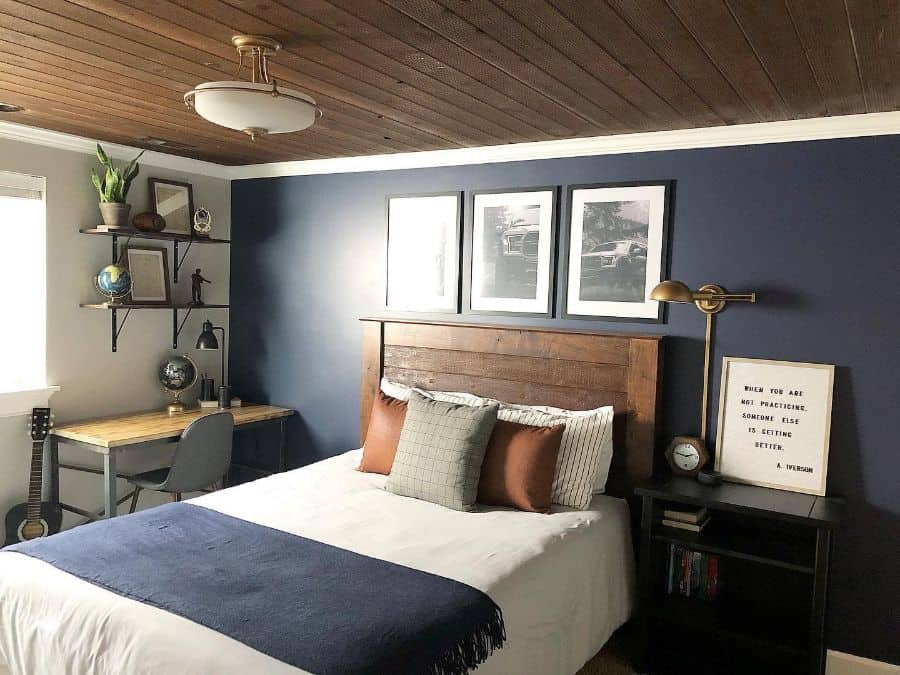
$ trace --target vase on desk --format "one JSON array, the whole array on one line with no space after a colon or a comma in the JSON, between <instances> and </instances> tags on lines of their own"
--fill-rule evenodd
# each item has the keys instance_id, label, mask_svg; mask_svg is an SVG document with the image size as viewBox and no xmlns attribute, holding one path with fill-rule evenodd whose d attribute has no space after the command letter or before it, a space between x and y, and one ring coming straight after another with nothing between
<instances>
[{"instance_id":1,"label":"vase on desk","mask_svg":"<svg viewBox=\"0 0 900 675\"><path fill-rule=\"evenodd\" d=\"M219 408L225 409L231 407L231 394L230 387L223 385L219 387L218 394Z\"/></svg>"}]
</instances>

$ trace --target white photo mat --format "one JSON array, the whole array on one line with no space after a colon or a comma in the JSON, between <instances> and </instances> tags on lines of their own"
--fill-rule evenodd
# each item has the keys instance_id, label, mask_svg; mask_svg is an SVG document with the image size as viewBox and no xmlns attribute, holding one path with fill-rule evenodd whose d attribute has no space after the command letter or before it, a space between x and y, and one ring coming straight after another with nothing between
<instances>
[{"instance_id":1,"label":"white photo mat","mask_svg":"<svg viewBox=\"0 0 900 675\"><path fill-rule=\"evenodd\" d=\"M495 193L479 193L474 195L473 205L471 293L470 308L477 311L495 311L544 314L550 312L552 283L551 274L553 247L554 190L542 190L538 191ZM539 208L539 241L535 298L512 298L490 297L484 293L485 265L483 254L485 209L494 206L518 207L536 204Z\"/></svg>"},{"instance_id":2,"label":"white photo mat","mask_svg":"<svg viewBox=\"0 0 900 675\"><path fill-rule=\"evenodd\" d=\"M569 215L570 223L569 231L566 297L566 314L586 316L635 318L640 319L659 319L659 302L648 299L651 291L662 279L662 257L665 250L666 185L579 188L572 190ZM580 300L582 251L584 230L584 212L586 204L600 202L632 202L649 201L648 243L643 302Z\"/></svg>"},{"instance_id":3,"label":"white photo mat","mask_svg":"<svg viewBox=\"0 0 900 675\"><path fill-rule=\"evenodd\" d=\"M166 182L160 179L155 179L152 184L154 211L164 218L166 223L165 232L186 235L191 235L193 213L191 213L192 203L191 188L186 185Z\"/></svg>"},{"instance_id":4,"label":"white photo mat","mask_svg":"<svg viewBox=\"0 0 900 675\"><path fill-rule=\"evenodd\" d=\"M388 309L397 310L457 313L459 304L460 244L460 196L455 193L442 195L390 197L388 203L387 282L386 304Z\"/></svg>"},{"instance_id":5,"label":"white photo mat","mask_svg":"<svg viewBox=\"0 0 900 675\"><path fill-rule=\"evenodd\" d=\"M126 252L129 272L132 279L131 301L137 303L155 303L164 304L169 302L168 268L165 249L139 248L128 248Z\"/></svg>"},{"instance_id":6,"label":"white photo mat","mask_svg":"<svg viewBox=\"0 0 900 675\"><path fill-rule=\"evenodd\" d=\"M825 495L828 463L834 372L834 365L723 357L715 467L727 480L821 496Z\"/></svg>"}]
</instances>

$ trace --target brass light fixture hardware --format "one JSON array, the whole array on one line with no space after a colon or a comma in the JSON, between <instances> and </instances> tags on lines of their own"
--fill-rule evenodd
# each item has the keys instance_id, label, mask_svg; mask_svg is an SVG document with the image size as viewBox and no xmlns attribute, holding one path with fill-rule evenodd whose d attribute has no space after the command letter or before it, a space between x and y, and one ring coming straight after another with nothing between
<instances>
[{"instance_id":1,"label":"brass light fixture hardware","mask_svg":"<svg viewBox=\"0 0 900 675\"><path fill-rule=\"evenodd\" d=\"M254 35L235 35L231 40L238 53L238 79L246 63L249 70L250 81L242 80L208 82L198 85L184 95L185 104L210 122L245 133L253 140L268 134L289 133L308 128L323 114L314 99L301 92L280 86L269 74L269 59L275 56L282 46L278 41L266 36Z\"/></svg>"},{"instance_id":2,"label":"brass light fixture hardware","mask_svg":"<svg viewBox=\"0 0 900 675\"><path fill-rule=\"evenodd\" d=\"M700 441L705 443L707 431L709 385L713 316L724 310L728 301L756 303L756 293L729 293L721 286L714 284L704 284L696 291L692 291L683 281L667 280L658 284L650 293L650 299L663 302L692 303L702 312L706 314L706 324L703 385Z\"/></svg>"}]
</instances>

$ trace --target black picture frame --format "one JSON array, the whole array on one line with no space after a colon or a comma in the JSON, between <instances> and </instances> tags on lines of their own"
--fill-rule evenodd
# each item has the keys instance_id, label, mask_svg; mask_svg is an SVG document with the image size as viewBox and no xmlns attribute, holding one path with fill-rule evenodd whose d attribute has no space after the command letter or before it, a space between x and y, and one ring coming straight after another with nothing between
<instances>
[{"instance_id":1,"label":"black picture frame","mask_svg":"<svg viewBox=\"0 0 900 675\"><path fill-rule=\"evenodd\" d=\"M452 190L420 193L402 193L390 194L385 197L384 207L385 237L384 249L385 271L384 304L385 311L395 316L409 315L417 317L456 315L460 314L462 292L461 265L463 250L462 232L463 228L463 192ZM455 244L454 249L456 256L455 267L455 281L452 285L455 296L452 308L436 306L423 306L419 308L407 308L391 306L390 290L391 276L390 254L391 238L390 207L393 199L424 198L429 197L454 197L456 204L456 215L454 219L454 230Z\"/></svg>"},{"instance_id":2,"label":"black picture frame","mask_svg":"<svg viewBox=\"0 0 900 675\"><path fill-rule=\"evenodd\" d=\"M559 202L561 189L559 185L503 188L471 191L468 196L468 207L464 223L463 238L462 311L463 315L488 315L510 317L553 318L556 310L557 270L557 260L559 252ZM509 311L498 309L472 309L474 238L475 202L478 195L530 193L534 192L551 192L550 237L550 251L548 275L548 295L547 310L543 312Z\"/></svg>"},{"instance_id":3,"label":"black picture frame","mask_svg":"<svg viewBox=\"0 0 900 675\"><path fill-rule=\"evenodd\" d=\"M659 280L666 280L669 275L669 254L676 181L672 179L661 179L568 185L566 189L566 225L560 229L563 233L560 243L560 278L559 282L560 296L560 319L575 320L638 323L665 323L667 316L667 303L658 302L656 317L619 316L612 314L595 315L570 312L568 299L569 293L569 268L571 251L574 191L601 188L653 187L662 186L664 190L660 251Z\"/></svg>"}]
</instances>

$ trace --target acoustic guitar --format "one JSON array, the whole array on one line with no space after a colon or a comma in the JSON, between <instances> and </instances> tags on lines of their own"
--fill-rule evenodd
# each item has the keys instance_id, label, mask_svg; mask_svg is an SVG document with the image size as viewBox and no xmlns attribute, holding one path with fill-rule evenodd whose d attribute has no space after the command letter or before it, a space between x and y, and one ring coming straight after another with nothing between
<instances>
[{"instance_id":1,"label":"acoustic guitar","mask_svg":"<svg viewBox=\"0 0 900 675\"><path fill-rule=\"evenodd\" d=\"M32 453L29 486L27 502L16 505L6 515L6 545L51 535L59 531L62 519L62 511L59 505L42 501L42 493L44 442L51 426L50 408L34 408L32 412L29 432L32 442Z\"/></svg>"}]
</instances>

